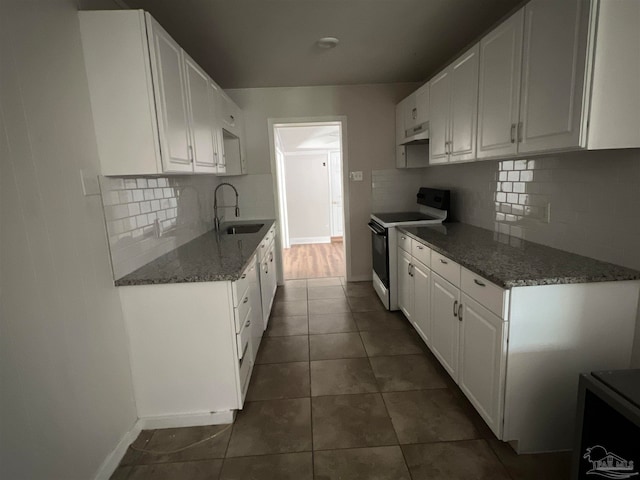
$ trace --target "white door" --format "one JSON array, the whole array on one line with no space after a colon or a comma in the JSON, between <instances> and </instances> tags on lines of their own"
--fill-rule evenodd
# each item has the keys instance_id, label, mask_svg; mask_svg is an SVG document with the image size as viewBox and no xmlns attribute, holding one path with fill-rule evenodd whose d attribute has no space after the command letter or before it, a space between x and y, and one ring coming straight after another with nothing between
<instances>
[{"instance_id":1,"label":"white door","mask_svg":"<svg viewBox=\"0 0 640 480\"><path fill-rule=\"evenodd\" d=\"M418 262L414 261L414 268L412 269L413 277L413 322L414 326L427 345L431 347L430 330L430 303L431 295L430 274L430 270Z\"/></svg>"},{"instance_id":2,"label":"white door","mask_svg":"<svg viewBox=\"0 0 640 480\"><path fill-rule=\"evenodd\" d=\"M194 171L199 172L216 173L215 136L215 132L212 127L213 101L210 90L210 80L206 73L189 57L185 54L185 68L187 89L191 138L191 144L193 148L194 166Z\"/></svg>"},{"instance_id":3,"label":"white door","mask_svg":"<svg viewBox=\"0 0 640 480\"><path fill-rule=\"evenodd\" d=\"M147 14L147 29L151 54L151 65L154 84L154 93L157 109L163 168L165 172L188 172L193 170L188 121L187 99L183 64L184 66L183 52L179 45Z\"/></svg>"},{"instance_id":4,"label":"white door","mask_svg":"<svg viewBox=\"0 0 640 480\"><path fill-rule=\"evenodd\" d=\"M460 290L438 275L432 272L431 289L432 300L431 311L431 350L454 380L457 380L458 360L459 322L457 316L460 297Z\"/></svg>"},{"instance_id":5,"label":"white door","mask_svg":"<svg viewBox=\"0 0 640 480\"><path fill-rule=\"evenodd\" d=\"M520 119L521 124L519 152L536 152L581 146L581 113L583 105L588 22L590 2L583 0L550 1L546 0L534 0L525 5L524 39Z\"/></svg>"},{"instance_id":6,"label":"white door","mask_svg":"<svg viewBox=\"0 0 640 480\"><path fill-rule=\"evenodd\" d=\"M448 69L435 76L430 82L430 124L429 163L434 164L447 163L449 159L448 153L449 143L450 93L451 92L450 81L450 70Z\"/></svg>"},{"instance_id":7,"label":"white door","mask_svg":"<svg viewBox=\"0 0 640 480\"><path fill-rule=\"evenodd\" d=\"M342 179L341 152L329 152L329 171L330 191L331 213L331 237L342 237L344 233L343 230L343 198Z\"/></svg>"},{"instance_id":8,"label":"white door","mask_svg":"<svg viewBox=\"0 0 640 480\"><path fill-rule=\"evenodd\" d=\"M480 41L480 49L477 158L487 158L517 154L517 126L519 115L519 109L524 9L521 9Z\"/></svg>"},{"instance_id":9,"label":"white door","mask_svg":"<svg viewBox=\"0 0 640 480\"><path fill-rule=\"evenodd\" d=\"M503 405L503 390L505 373L504 368L504 360L506 356L505 327L505 322L500 318L463 293L462 298L463 307L460 320L460 354L458 380L459 386L498 438L501 438L501 424Z\"/></svg>"},{"instance_id":10,"label":"white door","mask_svg":"<svg viewBox=\"0 0 640 480\"><path fill-rule=\"evenodd\" d=\"M451 69L451 113L450 126L451 130L450 137L450 162L471 160L476 158L476 136L478 81L479 51L479 44L477 44L452 64Z\"/></svg>"},{"instance_id":11,"label":"white door","mask_svg":"<svg viewBox=\"0 0 640 480\"><path fill-rule=\"evenodd\" d=\"M398 261L397 269L398 285L398 305L400 309L404 314L408 320L412 321L413 305L413 280L411 270L411 262L412 258L410 254L399 248L397 249Z\"/></svg>"}]
</instances>

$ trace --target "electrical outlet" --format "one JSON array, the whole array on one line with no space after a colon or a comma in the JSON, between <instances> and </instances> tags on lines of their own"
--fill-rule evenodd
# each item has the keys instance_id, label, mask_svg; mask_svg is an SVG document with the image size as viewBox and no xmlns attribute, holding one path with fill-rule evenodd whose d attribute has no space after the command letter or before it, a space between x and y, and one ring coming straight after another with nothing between
<instances>
[{"instance_id":1,"label":"electrical outlet","mask_svg":"<svg viewBox=\"0 0 640 480\"><path fill-rule=\"evenodd\" d=\"M350 179L353 181L363 181L363 172L361 171L353 171L351 172L350 173Z\"/></svg>"}]
</instances>

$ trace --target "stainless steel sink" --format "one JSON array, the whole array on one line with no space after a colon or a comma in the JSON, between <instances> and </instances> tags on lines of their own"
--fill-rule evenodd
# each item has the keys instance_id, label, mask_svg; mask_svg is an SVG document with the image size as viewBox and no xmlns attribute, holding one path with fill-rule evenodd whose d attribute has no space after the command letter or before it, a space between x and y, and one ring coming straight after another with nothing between
<instances>
[{"instance_id":1,"label":"stainless steel sink","mask_svg":"<svg viewBox=\"0 0 640 480\"><path fill-rule=\"evenodd\" d=\"M229 235L248 234L255 233L259 231L265 225L262 223L255 224L251 224L233 225L226 227L222 232Z\"/></svg>"}]
</instances>

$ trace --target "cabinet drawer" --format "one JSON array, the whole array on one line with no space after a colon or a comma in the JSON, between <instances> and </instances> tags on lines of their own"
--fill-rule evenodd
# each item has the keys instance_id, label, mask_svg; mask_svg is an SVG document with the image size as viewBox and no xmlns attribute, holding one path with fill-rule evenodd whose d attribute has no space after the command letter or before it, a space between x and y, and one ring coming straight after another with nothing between
<instances>
[{"instance_id":1,"label":"cabinet drawer","mask_svg":"<svg viewBox=\"0 0 640 480\"><path fill-rule=\"evenodd\" d=\"M241 276L238 280L232 282L232 288L234 307L238 307L240 304L248 294L248 291L250 279L249 270L251 269L251 265Z\"/></svg>"},{"instance_id":2,"label":"cabinet drawer","mask_svg":"<svg viewBox=\"0 0 640 480\"><path fill-rule=\"evenodd\" d=\"M426 266L430 268L431 262L431 249L425 245L413 239L412 244L412 248L411 253L414 258L419 261Z\"/></svg>"},{"instance_id":3,"label":"cabinet drawer","mask_svg":"<svg viewBox=\"0 0 640 480\"><path fill-rule=\"evenodd\" d=\"M251 337L251 308L249 308L243 320L242 326L240 332L236 336L238 351L238 358L242 359L246 353L248 344Z\"/></svg>"},{"instance_id":4,"label":"cabinet drawer","mask_svg":"<svg viewBox=\"0 0 640 480\"><path fill-rule=\"evenodd\" d=\"M482 277L462 267L461 276L461 289L468 295L490 311L504 319L506 318L505 305L507 295L507 291L488 281Z\"/></svg>"},{"instance_id":5,"label":"cabinet drawer","mask_svg":"<svg viewBox=\"0 0 640 480\"><path fill-rule=\"evenodd\" d=\"M403 233L398 231L397 234L397 242L399 247L409 253L411 253L412 249L411 247L412 243L412 242L411 238L407 235Z\"/></svg>"},{"instance_id":6,"label":"cabinet drawer","mask_svg":"<svg viewBox=\"0 0 640 480\"><path fill-rule=\"evenodd\" d=\"M460 265L448 258L432 250L431 255L431 269L458 288L460 285Z\"/></svg>"},{"instance_id":7,"label":"cabinet drawer","mask_svg":"<svg viewBox=\"0 0 640 480\"><path fill-rule=\"evenodd\" d=\"M241 298L237 307L234 307L234 317L235 323L236 333L239 333L246 319L247 314L251 307L251 303L249 297L250 294L248 286Z\"/></svg>"}]
</instances>

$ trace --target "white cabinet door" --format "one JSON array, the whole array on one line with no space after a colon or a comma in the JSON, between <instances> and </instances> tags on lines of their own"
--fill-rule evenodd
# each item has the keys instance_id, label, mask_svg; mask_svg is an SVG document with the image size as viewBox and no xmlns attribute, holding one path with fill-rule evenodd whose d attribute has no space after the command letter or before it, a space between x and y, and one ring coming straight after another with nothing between
<instances>
[{"instance_id":1,"label":"white cabinet door","mask_svg":"<svg viewBox=\"0 0 640 480\"><path fill-rule=\"evenodd\" d=\"M457 316L459 306L460 290L436 274L432 272L431 289L432 300L431 311L431 350L454 380L457 381L458 361L459 327L459 322Z\"/></svg>"},{"instance_id":2,"label":"white cabinet door","mask_svg":"<svg viewBox=\"0 0 640 480\"><path fill-rule=\"evenodd\" d=\"M429 164L436 164L446 163L450 160L448 154L450 107L451 85L451 78L449 68L434 77L430 82L430 131L429 154Z\"/></svg>"},{"instance_id":3,"label":"white cabinet door","mask_svg":"<svg viewBox=\"0 0 640 480\"><path fill-rule=\"evenodd\" d=\"M406 168L407 164L406 165L405 147L399 144L404 140L405 133L404 120L404 110L406 103L406 99L396 104L396 168Z\"/></svg>"},{"instance_id":4,"label":"white cabinet door","mask_svg":"<svg viewBox=\"0 0 640 480\"><path fill-rule=\"evenodd\" d=\"M517 134L516 130L519 116L519 109L524 9L521 9L481 40L480 47L477 156L479 158L491 158L517 154Z\"/></svg>"},{"instance_id":5,"label":"white cabinet door","mask_svg":"<svg viewBox=\"0 0 640 480\"><path fill-rule=\"evenodd\" d=\"M210 93L210 78L189 56L185 55L185 71L188 95L189 121L194 162L194 172L216 173L215 134L211 120L213 113L213 99Z\"/></svg>"},{"instance_id":6,"label":"white cabinet door","mask_svg":"<svg viewBox=\"0 0 640 480\"><path fill-rule=\"evenodd\" d=\"M426 83L418 89L415 93L415 103L417 111L416 125L419 125L428 121L429 121L429 83Z\"/></svg>"},{"instance_id":7,"label":"white cabinet door","mask_svg":"<svg viewBox=\"0 0 640 480\"><path fill-rule=\"evenodd\" d=\"M210 121L213 134L215 163L216 171L215 173L222 174L226 173L226 162L225 158L223 136L221 124L222 96L217 85L210 81L209 84L209 92L212 109Z\"/></svg>"},{"instance_id":8,"label":"white cabinet door","mask_svg":"<svg viewBox=\"0 0 640 480\"><path fill-rule=\"evenodd\" d=\"M189 172L193 171L188 118L187 98L183 66L184 64L183 52L179 45L173 40L157 22L147 15L147 29L151 54L151 64L154 83L154 94L156 102L163 167L164 172Z\"/></svg>"},{"instance_id":9,"label":"white cabinet door","mask_svg":"<svg viewBox=\"0 0 640 480\"><path fill-rule=\"evenodd\" d=\"M252 361L255 361L264 330L264 324L262 314L262 310L259 277L257 256L254 256L247 272L249 283L249 296L251 300L251 327Z\"/></svg>"},{"instance_id":10,"label":"white cabinet door","mask_svg":"<svg viewBox=\"0 0 640 480\"><path fill-rule=\"evenodd\" d=\"M462 298L463 308L461 312L460 325L460 354L458 378L459 386L498 438L501 438L505 374L506 342L505 322L500 318L463 293Z\"/></svg>"},{"instance_id":11,"label":"white cabinet door","mask_svg":"<svg viewBox=\"0 0 640 480\"><path fill-rule=\"evenodd\" d=\"M450 162L473 160L476 156L476 135L478 83L479 44L476 45L454 62L451 66L451 89L450 140Z\"/></svg>"},{"instance_id":12,"label":"white cabinet door","mask_svg":"<svg viewBox=\"0 0 640 480\"><path fill-rule=\"evenodd\" d=\"M418 124L418 110L416 100L416 92L414 92L403 100L404 106L403 113L404 111L404 127L405 131L410 129Z\"/></svg>"},{"instance_id":13,"label":"white cabinet door","mask_svg":"<svg viewBox=\"0 0 640 480\"><path fill-rule=\"evenodd\" d=\"M430 270L414 260L413 276L413 322L414 326L425 342L427 346L431 346L430 329L431 331L430 322L431 314L430 310L431 304L431 299Z\"/></svg>"},{"instance_id":14,"label":"white cabinet door","mask_svg":"<svg viewBox=\"0 0 640 480\"><path fill-rule=\"evenodd\" d=\"M582 110L583 105L588 25L590 2L583 0L550 1L546 0L532 0L525 7L521 108L520 112L519 152L537 152L573 148L582 146L581 136Z\"/></svg>"},{"instance_id":15,"label":"white cabinet door","mask_svg":"<svg viewBox=\"0 0 640 480\"><path fill-rule=\"evenodd\" d=\"M411 263L412 258L410 254L399 248L397 249L398 260L398 270L397 274L398 280L398 306L410 322L412 320L413 308L413 279L411 275L412 264Z\"/></svg>"}]
</instances>

